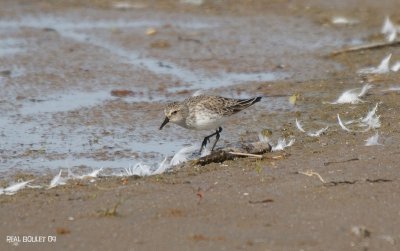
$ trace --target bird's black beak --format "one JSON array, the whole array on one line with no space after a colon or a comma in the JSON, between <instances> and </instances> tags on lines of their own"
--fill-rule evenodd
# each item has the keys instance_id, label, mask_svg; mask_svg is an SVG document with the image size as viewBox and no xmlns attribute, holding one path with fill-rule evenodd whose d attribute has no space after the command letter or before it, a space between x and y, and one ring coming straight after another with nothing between
<instances>
[{"instance_id":1,"label":"bird's black beak","mask_svg":"<svg viewBox=\"0 0 400 251\"><path fill-rule=\"evenodd\" d=\"M161 125L159 129L160 130L169 122L169 118L167 116Z\"/></svg>"}]
</instances>

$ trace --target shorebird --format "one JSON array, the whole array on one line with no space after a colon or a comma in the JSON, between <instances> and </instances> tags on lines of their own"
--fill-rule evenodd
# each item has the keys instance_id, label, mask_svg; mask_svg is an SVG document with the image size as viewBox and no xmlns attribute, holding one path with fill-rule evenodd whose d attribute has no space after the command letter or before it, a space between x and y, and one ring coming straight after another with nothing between
<instances>
[{"instance_id":1,"label":"shorebird","mask_svg":"<svg viewBox=\"0 0 400 251\"><path fill-rule=\"evenodd\" d=\"M200 150L200 154L209 142L211 137L216 136L216 139L211 149L213 151L222 131L222 123L230 116L245 109L261 100L261 97L257 97L246 99L235 99L216 96L198 95L200 96L192 96L181 102L173 102L168 104L164 110L165 118L159 129L161 130L167 123L171 122L188 129L195 130L215 130L215 132L210 135L206 136L202 142Z\"/></svg>"}]
</instances>

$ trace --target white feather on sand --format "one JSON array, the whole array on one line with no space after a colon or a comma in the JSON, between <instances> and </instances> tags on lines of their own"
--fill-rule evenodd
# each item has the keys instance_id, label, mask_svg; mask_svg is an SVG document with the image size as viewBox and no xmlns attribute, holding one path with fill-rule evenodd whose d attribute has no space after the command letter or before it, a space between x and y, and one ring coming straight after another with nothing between
<instances>
[{"instance_id":1,"label":"white feather on sand","mask_svg":"<svg viewBox=\"0 0 400 251\"><path fill-rule=\"evenodd\" d=\"M356 104L362 102L364 102L360 99L367 94L368 90L372 88L373 86L369 84L367 84L363 86L359 92L359 88L351 89L346 91L342 93L338 99L334 102L330 103L331 104L346 104L344 103Z\"/></svg>"},{"instance_id":2,"label":"white feather on sand","mask_svg":"<svg viewBox=\"0 0 400 251\"><path fill-rule=\"evenodd\" d=\"M336 16L332 18L331 21L333 24L342 25L353 25L359 23L359 21L355 19L352 19L341 16Z\"/></svg>"},{"instance_id":3,"label":"white feather on sand","mask_svg":"<svg viewBox=\"0 0 400 251\"><path fill-rule=\"evenodd\" d=\"M184 162L188 161L193 154L194 151L198 151L199 148L196 146L189 146L181 149L174 155L170 162L170 165L173 166L177 165Z\"/></svg>"},{"instance_id":4,"label":"white feather on sand","mask_svg":"<svg viewBox=\"0 0 400 251\"><path fill-rule=\"evenodd\" d=\"M26 187L29 183L33 181L34 180L27 180L29 181L18 182L11 185L3 189L2 187L0 190L0 194L11 195L15 194L16 193L20 190Z\"/></svg>"},{"instance_id":5,"label":"white feather on sand","mask_svg":"<svg viewBox=\"0 0 400 251\"><path fill-rule=\"evenodd\" d=\"M311 137L318 137L327 130L328 130L329 127L326 127L321 129L314 132L306 132L303 128L299 121L298 121L296 117L295 123L296 121L296 126L298 129L299 130L307 135Z\"/></svg>"},{"instance_id":6,"label":"white feather on sand","mask_svg":"<svg viewBox=\"0 0 400 251\"><path fill-rule=\"evenodd\" d=\"M356 120L352 120L348 122L343 123L338 113L337 116L338 122L340 127L344 130L350 132L366 132L370 130L371 129L376 129L380 127L381 125L380 118L381 117L376 114L378 106L378 102L371 111L369 111L365 117L361 117L360 119ZM358 127L366 127L366 129L364 130L352 130L346 127L345 124L352 124L356 122Z\"/></svg>"},{"instance_id":7,"label":"white feather on sand","mask_svg":"<svg viewBox=\"0 0 400 251\"><path fill-rule=\"evenodd\" d=\"M351 130L345 126L340 117L338 113L337 115L338 122L340 126L343 130L344 130L348 132L353 132L353 130Z\"/></svg>"},{"instance_id":8,"label":"white feather on sand","mask_svg":"<svg viewBox=\"0 0 400 251\"><path fill-rule=\"evenodd\" d=\"M389 54L389 55L385 57L377 67L372 67L364 68L358 71L359 74L381 74L388 73L390 69L389 70L389 65L392 54Z\"/></svg>"},{"instance_id":9,"label":"white feather on sand","mask_svg":"<svg viewBox=\"0 0 400 251\"><path fill-rule=\"evenodd\" d=\"M378 107L378 103L377 103L374 108L370 111L368 113L365 117L360 119L360 127L367 127L368 131L370 129L376 129L380 127L381 126L380 117L381 116L376 115L376 114Z\"/></svg>"},{"instance_id":10,"label":"white feather on sand","mask_svg":"<svg viewBox=\"0 0 400 251\"><path fill-rule=\"evenodd\" d=\"M383 145L378 142L379 140L379 134L377 131L376 134L370 137L366 140L364 141L366 141L365 146L370 146L381 145L381 146Z\"/></svg>"},{"instance_id":11,"label":"white feather on sand","mask_svg":"<svg viewBox=\"0 0 400 251\"><path fill-rule=\"evenodd\" d=\"M392 64L391 70L394 72L396 72L400 70L400 61L397 61L393 66Z\"/></svg>"},{"instance_id":12,"label":"white feather on sand","mask_svg":"<svg viewBox=\"0 0 400 251\"><path fill-rule=\"evenodd\" d=\"M168 163L166 163L167 159L167 156L159 165L157 169L152 172L151 175L155 175L164 173L165 171L171 167L172 166Z\"/></svg>"},{"instance_id":13,"label":"white feather on sand","mask_svg":"<svg viewBox=\"0 0 400 251\"><path fill-rule=\"evenodd\" d=\"M397 29L398 29L392 22L389 17L386 17L383 25L381 31L381 33L385 35L385 37L388 42L392 42L396 39L397 35Z\"/></svg>"},{"instance_id":14,"label":"white feather on sand","mask_svg":"<svg viewBox=\"0 0 400 251\"><path fill-rule=\"evenodd\" d=\"M58 174L52 179L48 187L48 189L49 189L53 188L57 186L64 185L66 184L67 179L62 177L61 174L62 176L62 170L60 170Z\"/></svg>"}]
</instances>

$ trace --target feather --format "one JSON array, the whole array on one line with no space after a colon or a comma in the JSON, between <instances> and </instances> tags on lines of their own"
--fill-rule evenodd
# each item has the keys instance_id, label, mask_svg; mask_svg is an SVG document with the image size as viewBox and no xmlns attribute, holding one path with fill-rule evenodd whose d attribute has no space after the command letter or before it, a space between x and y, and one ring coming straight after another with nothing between
<instances>
[{"instance_id":1,"label":"feather","mask_svg":"<svg viewBox=\"0 0 400 251\"><path fill-rule=\"evenodd\" d=\"M329 129L329 127L324 127L326 128L323 128L315 132L308 132L307 135L311 137L318 137L323 133Z\"/></svg>"},{"instance_id":2,"label":"feather","mask_svg":"<svg viewBox=\"0 0 400 251\"><path fill-rule=\"evenodd\" d=\"M181 149L174 155L170 162L170 165L173 166L177 165L184 162L188 161L190 156L194 153L193 152L197 150L199 148L196 146L189 146Z\"/></svg>"},{"instance_id":3,"label":"feather","mask_svg":"<svg viewBox=\"0 0 400 251\"><path fill-rule=\"evenodd\" d=\"M392 71L395 72L396 72L400 70L400 61L397 61L391 68Z\"/></svg>"},{"instance_id":4,"label":"feather","mask_svg":"<svg viewBox=\"0 0 400 251\"><path fill-rule=\"evenodd\" d=\"M379 74L388 73L389 71L389 65L392 54L390 54L383 59L378 67L370 67L362 69L357 72L360 74Z\"/></svg>"},{"instance_id":5,"label":"feather","mask_svg":"<svg viewBox=\"0 0 400 251\"><path fill-rule=\"evenodd\" d=\"M336 16L331 19L331 21L333 24L342 25L353 25L358 23L359 21L354 19L350 19L345 17L340 16Z\"/></svg>"},{"instance_id":6,"label":"feather","mask_svg":"<svg viewBox=\"0 0 400 251\"><path fill-rule=\"evenodd\" d=\"M378 132L376 132L376 134L370 137L366 140L364 141L366 141L365 146L370 146L379 145L383 145L379 143L378 144L379 136Z\"/></svg>"},{"instance_id":7,"label":"feather","mask_svg":"<svg viewBox=\"0 0 400 251\"><path fill-rule=\"evenodd\" d=\"M367 127L365 130L359 131L352 130L346 127L345 124L350 124L349 122L353 123L355 121L353 120L345 123L344 124L340 118L339 114L337 114L338 123L343 130L350 132L366 132L370 130L371 129L376 129L380 127L381 125L380 118L381 117L376 115L377 110L378 106L378 102L370 112L369 110L368 114L364 117L362 117L356 121L359 127Z\"/></svg>"},{"instance_id":8,"label":"feather","mask_svg":"<svg viewBox=\"0 0 400 251\"><path fill-rule=\"evenodd\" d=\"M368 129L375 129L380 127L381 125L380 120L380 116L377 116L376 114L378 106L378 103L377 103L374 108L370 111L368 113L365 117L360 119L361 120L361 124L360 126L368 127Z\"/></svg>"},{"instance_id":9,"label":"feather","mask_svg":"<svg viewBox=\"0 0 400 251\"><path fill-rule=\"evenodd\" d=\"M301 132L306 133L306 132L303 128L302 126L297 119L296 117L295 123L296 121L296 126Z\"/></svg>"},{"instance_id":10,"label":"feather","mask_svg":"<svg viewBox=\"0 0 400 251\"><path fill-rule=\"evenodd\" d=\"M166 163L167 158L166 156L162 162L161 162L156 170L153 171L151 175L161 174L165 172L165 171L171 167L172 166L168 163Z\"/></svg>"},{"instance_id":11,"label":"feather","mask_svg":"<svg viewBox=\"0 0 400 251\"><path fill-rule=\"evenodd\" d=\"M59 174L54 177L51 181L48 187L48 189L50 189L60 185L65 185L67 180L66 178L62 178L61 176L62 174L62 170L60 170Z\"/></svg>"},{"instance_id":12,"label":"feather","mask_svg":"<svg viewBox=\"0 0 400 251\"><path fill-rule=\"evenodd\" d=\"M383 25L381 31L382 34L385 34L385 37L388 42L392 42L396 39L397 35L397 29L395 25L392 22L389 17L386 17Z\"/></svg>"},{"instance_id":13,"label":"feather","mask_svg":"<svg viewBox=\"0 0 400 251\"><path fill-rule=\"evenodd\" d=\"M339 114L337 114L338 124L339 122L340 127L344 130L348 132L352 132L353 131L349 129L345 126L340 118Z\"/></svg>"},{"instance_id":14,"label":"feather","mask_svg":"<svg viewBox=\"0 0 400 251\"><path fill-rule=\"evenodd\" d=\"M34 180L29 180L27 181L19 182L9 186L3 189L1 189L0 194L12 195L19 191L20 190L26 187L28 183L32 182Z\"/></svg>"},{"instance_id":15,"label":"feather","mask_svg":"<svg viewBox=\"0 0 400 251\"><path fill-rule=\"evenodd\" d=\"M298 121L296 117L296 127L302 132L311 137L318 137L327 130L328 130L329 127L326 127L319 130L315 132L306 132L303 128L299 121Z\"/></svg>"},{"instance_id":16,"label":"feather","mask_svg":"<svg viewBox=\"0 0 400 251\"><path fill-rule=\"evenodd\" d=\"M342 104L347 103L356 104L360 102L364 102L359 98L361 98L367 94L368 90L372 88L373 86L369 84L367 84L362 87L360 92L357 92L358 88L345 91L341 95L336 101L331 103L332 104Z\"/></svg>"}]
</instances>

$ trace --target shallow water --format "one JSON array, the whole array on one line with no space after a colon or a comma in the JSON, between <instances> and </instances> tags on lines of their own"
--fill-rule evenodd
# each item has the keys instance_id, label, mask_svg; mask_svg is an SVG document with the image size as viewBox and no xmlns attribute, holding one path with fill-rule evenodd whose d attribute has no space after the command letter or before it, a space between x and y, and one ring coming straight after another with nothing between
<instances>
[{"instance_id":1,"label":"shallow water","mask_svg":"<svg viewBox=\"0 0 400 251\"><path fill-rule=\"evenodd\" d=\"M14 54L22 53L26 50L25 49L26 44L24 40L20 39L8 38L4 38L6 39L0 39L0 57L6 56L10 56Z\"/></svg>"}]
</instances>

